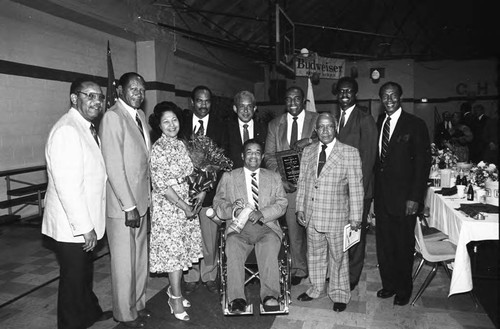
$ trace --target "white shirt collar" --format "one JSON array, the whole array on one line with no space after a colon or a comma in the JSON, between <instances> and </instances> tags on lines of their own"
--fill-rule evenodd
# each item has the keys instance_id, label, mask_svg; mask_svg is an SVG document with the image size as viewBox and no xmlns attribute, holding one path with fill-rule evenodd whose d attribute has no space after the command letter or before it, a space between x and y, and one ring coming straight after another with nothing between
<instances>
[{"instance_id":1,"label":"white shirt collar","mask_svg":"<svg viewBox=\"0 0 500 329\"><path fill-rule=\"evenodd\" d=\"M135 121L137 111L138 110L133 108L127 104L120 98L118 98L118 100L121 104L126 110Z\"/></svg>"},{"instance_id":2,"label":"white shirt collar","mask_svg":"<svg viewBox=\"0 0 500 329\"><path fill-rule=\"evenodd\" d=\"M204 129L204 133L206 136L208 126L209 116L211 114L208 114L204 117L200 119L193 113L192 121L192 125L193 131L198 131L199 125L200 125L199 120L201 120L203 121Z\"/></svg>"}]
</instances>

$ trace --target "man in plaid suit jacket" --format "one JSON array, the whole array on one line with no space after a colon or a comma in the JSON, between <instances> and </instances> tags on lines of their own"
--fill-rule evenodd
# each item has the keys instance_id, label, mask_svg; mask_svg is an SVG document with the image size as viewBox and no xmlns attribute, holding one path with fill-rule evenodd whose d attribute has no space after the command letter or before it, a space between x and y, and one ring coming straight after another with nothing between
<instances>
[{"instance_id":1,"label":"man in plaid suit jacket","mask_svg":"<svg viewBox=\"0 0 500 329\"><path fill-rule=\"evenodd\" d=\"M314 143L304 149L301 162L297 196L297 221L307 229L307 250L309 275L312 286L297 298L302 301L309 301L320 296L324 292L327 269L329 263L330 282L327 293L334 303L333 310L339 312L344 311L351 297L349 283L349 266L348 253L343 251L343 232L344 226L350 223L352 228L357 230L361 223L364 196L362 166L358 150L336 140L337 120L329 113L321 113L316 122L316 131L319 138L319 142Z\"/></svg>"}]
</instances>

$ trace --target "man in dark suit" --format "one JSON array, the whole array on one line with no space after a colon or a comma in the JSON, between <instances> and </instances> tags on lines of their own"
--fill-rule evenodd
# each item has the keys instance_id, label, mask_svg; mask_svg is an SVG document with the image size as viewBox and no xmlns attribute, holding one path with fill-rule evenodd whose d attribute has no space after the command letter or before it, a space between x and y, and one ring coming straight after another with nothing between
<instances>
[{"instance_id":1,"label":"man in dark suit","mask_svg":"<svg viewBox=\"0 0 500 329\"><path fill-rule=\"evenodd\" d=\"M485 107L481 104L475 104L473 107L474 120L469 127L472 130L473 138L470 149L470 160L474 163L478 163L483 160L483 156L485 151L489 148L489 141L485 140L485 129L488 125L490 119L485 113Z\"/></svg>"},{"instance_id":2,"label":"man in dark suit","mask_svg":"<svg viewBox=\"0 0 500 329\"><path fill-rule=\"evenodd\" d=\"M445 147L445 143L449 141L451 137L449 131L452 127L452 123L451 122L452 118L452 114L448 111L444 111L442 115L443 120L436 125L434 132L434 142L439 149L441 149Z\"/></svg>"},{"instance_id":3,"label":"man in dark suit","mask_svg":"<svg viewBox=\"0 0 500 329\"><path fill-rule=\"evenodd\" d=\"M342 77L338 82L336 86L337 98L341 111L340 113L337 139L343 143L357 148L361 157L363 178L364 195L360 242L352 246L349 250L349 267L350 287L351 291L355 288L359 281L364 262L365 255L367 224L367 219L373 196L373 171L376 157L377 143L377 130L375 121L371 115L363 108L356 104L356 95L358 91L358 85L355 79L348 77Z\"/></svg>"},{"instance_id":4,"label":"man in dark suit","mask_svg":"<svg viewBox=\"0 0 500 329\"><path fill-rule=\"evenodd\" d=\"M401 105L402 87L394 82L387 82L379 89L379 95L385 110L385 116L381 116L377 124L380 133L378 141L379 149L375 170L375 191L374 196L376 220L376 245L382 289L377 292L377 298L388 298L396 295L394 299L394 305L407 305L412 293L412 272L415 242L414 233L417 211L425 196L431 161L429 135L425 122L421 119L402 110Z\"/></svg>"},{"instance_id":5,"label":"man in dark suit","mask_svg":"<svg viewBox=\"0 0 500 329\"><path fill-rule=\"evenodd\" d=\"M267 168L271 170L278 171L276 152L294 149L300 150L312 143L312 138L318 113L314 112L305 111L305 99L303 90L296 86L289 87L285 94L285 104L287 112L273 119L268 125L268 132L266 140L265 152L265 156L264 160ZM291 258L292 256L291 281L292 285L300 284L302 279L308 276L307 261L307 249L305 228L298 224L296 218L296 192L297 188L295 183L289 181L283 180L283 184L284 188L287 193L288 205L287 211L285 216L289 232Z\"/></svg>"},{"instance_id":6,"label":"man in dark suit","mask_svg":"<svg viewBox=\"0 0 500 329\"><path fill-rule=\"evenodd\" d=\"M248 91L240 91L235 95L233 109L237 116L237 119L228 122L227 127L228 136L230 136L229 141L228 157L233 161L233 168L241 168L244 164L241 154L242 147L244 142L249 139L254 139L263 145L265 144L267 133L267 126L263 123L254 119L254 115L257 108L254 95Z\"/></svg>"},{"instance_id":7,"label":"man in dark suit","mask_svg":"<svg viewBox=\"0 0 500 329\"><path fill-rule=\"evenodd\" d=\"M203 202L199 215L203 244L203 253L204 257L199 264L194 264L184 276L185 286L185 293L189 294L195 290L199 285L200 279L210 292L215 293L219 290L216 283L217 269L217 237L218 225L208 217L206 215L206 210L211 207L217 186L216 184L214 189L208 192ZM227 151L228 149L228 138L224 123L218 116L211 112L211 102L212 94L209 88L205 86L198 86L193 89L191 96L191 100L192 111L187 111L183 119L184 124L181 128L180 134L185 140L189 140L196 134L201 134L209 137L220 147ZM217 183L220 179L220 171L219 173Z\"/></svg>"},{"instance_id":8,"label":"man in dark suit","mask_svg":"<svg viewBox=\"0 0 500 329\"><path fill-rule=\"evenodd\" d=\"M151 144L148 133L144 130L146 123L144 112L140 108L145 98L145 82L142 76L134 72L122 74L117 88L119 99L104 115L101 122L100 135L102 142L102 151L108 177L106 199L106 229L111 257L111 270L113 297L113 313L115 320L122 322L126 327L140 328L145 326L144 319L150 317L151 313L146 308L146 288L148 276L147 223L147 215L151 199L150 194L149 149Z\"/></svg>"}]
</instances>

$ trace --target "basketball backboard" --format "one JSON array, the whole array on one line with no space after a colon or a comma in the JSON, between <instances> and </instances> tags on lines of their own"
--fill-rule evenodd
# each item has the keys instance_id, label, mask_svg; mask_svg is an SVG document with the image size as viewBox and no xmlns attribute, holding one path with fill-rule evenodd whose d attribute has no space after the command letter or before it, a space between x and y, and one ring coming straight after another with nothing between
<instances>
[{"instance_id":1,"label":"basketball backboard","mask_svg":"<svg viewBox=\"0 0 500 329\"><path fill-rule=\"evenodd\" d=\"M295 47L295 27L292 21L278 4L276 4L275 22L276 30L275 48L276 56L275 63L277 70L284 74L290 78L295 78L295 57L294 53Z\"/></svg>"}]
</instances>

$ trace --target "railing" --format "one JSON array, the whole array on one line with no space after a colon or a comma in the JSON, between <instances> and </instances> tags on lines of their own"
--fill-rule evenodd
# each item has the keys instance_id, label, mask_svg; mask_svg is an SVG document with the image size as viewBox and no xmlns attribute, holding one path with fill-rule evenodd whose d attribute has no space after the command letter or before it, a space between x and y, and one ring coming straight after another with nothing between
<instances>
[{"instance_id":1,"label":"railing","mask_svg":"<svg viewBox=\"0 0 500 329\"><path fill-rule=\"evenodd\" d=\"M0 209L8 209L8 214L6 215L0 216L0 223L5 223L15 221L21 219L21 216L17 214L25 208L31 205L38 206L38 214L22 219L24 220L28 220L41 217L43 213L43 198L45 194L47 186L47 183L35 183L12 177L13 176L21 175L32 172L42 171L46 172L46 165L37 166L14 169L10 170L0 171L0 177L5 177L6 183L6 191L7 199L0 202ZM17 183L21 187L12 188L12 183Z\"/></svg>"}]
</instances>

